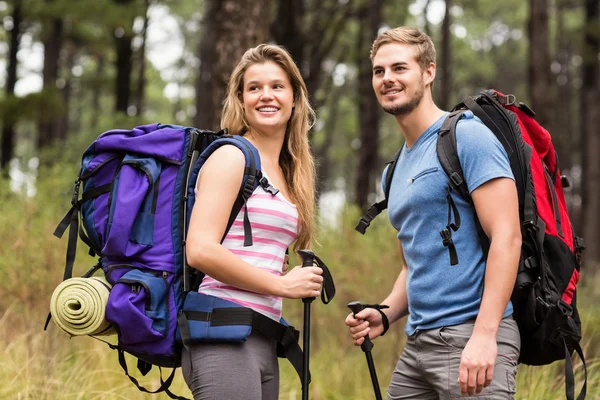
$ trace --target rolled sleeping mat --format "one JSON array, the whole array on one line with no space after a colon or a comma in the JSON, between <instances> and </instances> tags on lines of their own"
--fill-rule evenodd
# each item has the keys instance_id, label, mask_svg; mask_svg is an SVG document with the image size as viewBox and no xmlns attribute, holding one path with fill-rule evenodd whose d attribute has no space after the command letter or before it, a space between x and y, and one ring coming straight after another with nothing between
<instances>
[{"instance_id":1,"label":"rolled sleeping mat","mask_svg":"<svg viewBox=\"0 0 600 400\"><path fill-rule=\"evenodd\" d=\"M52 318L56 325L72 336L88 335L93 336L103 336L115 334L116 332L110 322L105 319L105 310L111 286L103 277L92 277L88 278L71 278L58 285L52 294L50 308Z\"/></svg>"}]
</instances>

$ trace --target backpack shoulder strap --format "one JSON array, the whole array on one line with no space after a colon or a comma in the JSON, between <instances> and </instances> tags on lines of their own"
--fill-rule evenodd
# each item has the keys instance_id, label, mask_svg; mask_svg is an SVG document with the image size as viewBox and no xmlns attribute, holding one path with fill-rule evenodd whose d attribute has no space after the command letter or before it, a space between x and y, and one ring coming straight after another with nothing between
<instances>
[{"instance_id":1,"label":"backpack shoulder strap","mask_svg":"<svg viewBox=\"0 0 600 400\"><path fill-rule=\"evenodd\" d=\"M214 141L202 152L198 162L203 165L210 156L220 147L226 145L232 145L241 150L245 157L245 166L243 180L236 200L232 209L226 229L224 233L223 240L233 224L239 212L246 203L254 191L259 185L272 194L276 194L277 190L273 188L262 174L260 156L257 149L246 139L238 135L222 137ZM252 233L247 208L244 214L244 247L253 246Z\"/></svg>"},{"instance_id":2,"label":"backpack shoulder strap","mask_svg":"<svg viewBox=\"0 0 600 400\"><path fill-rule=\"evenodd\" d=\"M386 163L387 169L384 190L384 199L378 202L373 203L369 208L366 213L360 220L356 227L355 230L364 235L366 231L373 219L386 209L387 210L389 194L393 176L397 162L400 156L402 149L402 145L399 150L395 154L391 160Z\"/></svg>"},{"instance_id":3,"label":"backpack shoulder strap","mask_svg":"<svg viewBox=\"0 0 600 400\"><path fill-rule=\"evenodd\" d=\"M465 110L462 109L451 112L443 123L438 134L438 138L436 148L438 159L444 171L448 177L449 190L447 195L448 209L448 226L440 232L445 247L448 247L452 266L458 263L456 250L452 241L452 231L457 231L460 227L460 215L450 193L453 190L457 191L463 199L464 199L472 206L475 219L478 238L484 255L487 256L490 244L489 240L477 218L476 214L464 175L458 154L457 145L456 130L457 124ZM454 223L452 223L451 216L451 211L454 211Z\"/></svg>"},{"instance_id":4,"label":"backpack shoulder strap","mask_svg":"<svg viewBox=\"0 0 600 400\"><path fill-rule=\"evenodd\" d=\"M464 110L458 110L450 113L443 123L438 134L438 138L436 147L438 159L444 171L448 177L451 188L457 191L465 199L470 202L470 196L458 155L456 136L456 127L458 122L462 117Z\"/></svg>"}]
</instances>

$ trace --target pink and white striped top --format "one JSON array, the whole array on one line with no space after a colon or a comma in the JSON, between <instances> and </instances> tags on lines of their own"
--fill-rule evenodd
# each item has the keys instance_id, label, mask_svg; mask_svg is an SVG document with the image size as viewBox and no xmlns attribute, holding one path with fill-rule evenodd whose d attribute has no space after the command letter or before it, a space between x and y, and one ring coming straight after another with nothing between
<instances>
[{"instance_id":1,"label":"pink and white striped top","mask_svg":"<svg viewBox=\"0 0 600 400\"><path fill-rule=\"evenodd\" d=\"M243 224L244 206L241 210L222 244L226 248L246 262L258 268L266 270L277 275L281 275L286 249L297 237L298 225L298 213L295 205L291 203L279 192L273 196L258 186L247 202L248 214L252 231L253 246L244 247L244 229ZM253 309L277 321L281 318L282 306L282 297L266 295L248 291L226 284L206 275L199 288L199 293L215 296Z\"/></svg>"}]
</instances>

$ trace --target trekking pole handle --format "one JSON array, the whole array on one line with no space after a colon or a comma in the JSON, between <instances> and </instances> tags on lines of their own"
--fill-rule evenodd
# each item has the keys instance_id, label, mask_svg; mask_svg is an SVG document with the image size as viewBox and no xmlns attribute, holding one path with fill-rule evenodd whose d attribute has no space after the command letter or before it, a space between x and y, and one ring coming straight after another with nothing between
<instances>
[{"instance_id":1,"label":"trekking pole handle","mask_svg":"<svg viewBox=\"0 0 600 400\"><path fill-rule=\"evenodd\" d=\"M366 308L360 301L354 301L349 303L348 302L347 306L352 312L355 318L356 318L356 314ZM364 341L361 345L361 349L365 352L369 352L373 347L374 346L368 334L364 337Z\"/></svg>"},{"instance_id":2,"label":"trekking pole handle","mask_svg":"<svg viewBox=\"0 0 600 400\"><path fill-rule=\"evenodd\" d=\"M314 265L315 255L312 251L308 250L299 250L298 253L302 260L302 268L307 267L311 267ZM303 301L305 303L309 302L308 303L312 302L315 298L314 297L310 297L308 298L304 298Z\"/></svg>"},{"instance_id":3,"label":"trekking pole handle","mask_svg":"<svg viewBox=\"0 0 600 400\"><path fill-rule=\"evenodd\" d=\"M308 250L299 250L298 253L302 259L302 267L309 267L313 266L315 257L315 255L312 251Z\"/></svg>"}]
</instances>

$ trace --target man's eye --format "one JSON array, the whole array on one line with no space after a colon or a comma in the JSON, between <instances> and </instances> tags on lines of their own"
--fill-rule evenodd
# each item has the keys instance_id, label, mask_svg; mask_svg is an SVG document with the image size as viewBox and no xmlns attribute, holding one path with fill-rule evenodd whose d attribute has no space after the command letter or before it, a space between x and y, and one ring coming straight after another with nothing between
<instances>
[{"instance_id":1,"label":"man's eye","mask_svg":"<svg viewBox=\"0 0 600 400\"><path fill-rule=\"evenodd\" d=\"M372 73L374 73L374 75L379 75L384 71L380 70L376 70Z\"/></svg>"}]
</instances>

